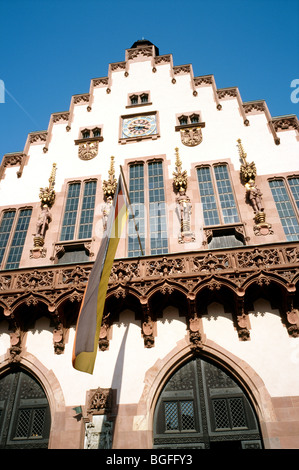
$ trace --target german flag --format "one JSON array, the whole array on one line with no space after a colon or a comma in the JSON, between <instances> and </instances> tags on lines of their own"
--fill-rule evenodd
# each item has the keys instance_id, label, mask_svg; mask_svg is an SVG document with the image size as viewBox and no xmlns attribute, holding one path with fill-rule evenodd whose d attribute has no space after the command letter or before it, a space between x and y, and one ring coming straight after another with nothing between
<instances>
[{"instance_id":1,"label":"german flag","mask_svg":"<svg viewBox=\"0 0 299 470\"><path fill-rule=\"evenodd\" d=\"M125 185L121 172L118 182L117 188L108 218L106 232L105 230L98 254L91 272L89 278L83 299L77 322L73 351L72 363L74 368L80 371L92 374L96 357L98 346L98 342L100 331L109 278L114 260L120 237L128 216L129 210L129 202L126 196Z\"/></svg>"}]
</instances>

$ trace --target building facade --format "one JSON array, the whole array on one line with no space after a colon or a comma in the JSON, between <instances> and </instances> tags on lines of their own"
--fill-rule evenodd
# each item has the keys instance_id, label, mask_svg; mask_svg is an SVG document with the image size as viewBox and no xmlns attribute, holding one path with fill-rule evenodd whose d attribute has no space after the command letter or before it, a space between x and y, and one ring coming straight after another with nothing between
<instances>
[{"instance_id":1,"label":"building facade","mask_svg":"<svg viewBox=\"0 0 299 470\"><path fill-rule=\"evenodd\" d=\"M72 96L69 111L52 113L47 130L29 134L23 151L2 156L0 175L0 448L101 449L199 449L241 448L278 449L299 448L299 270L299 223L298 118L293 115L272 117L264 101L243 102L238 87L218 89L213 75L193 76L192 64L174 66L172 54L160 55L158 48L149 41L141 40L125 51L125 61L109 64L107 76L91 79L89 92ZM100 245L121 165L133 208L126 229L120 241L109 282L95 368L92 375L79 372L72 367L72 352L77 318L87 281Z\"/></svg>"}]
</instances>

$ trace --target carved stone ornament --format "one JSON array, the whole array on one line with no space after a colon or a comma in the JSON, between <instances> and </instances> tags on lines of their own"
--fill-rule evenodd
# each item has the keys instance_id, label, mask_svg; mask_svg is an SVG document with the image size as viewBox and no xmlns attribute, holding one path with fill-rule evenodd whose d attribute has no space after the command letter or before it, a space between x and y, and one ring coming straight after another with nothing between
<instances>
[{"instance_id":1,"label":"carved stone ornament","mask_svg":"<svg viewBox=\"0 0 299 470\"><path fill-rule=\"evenodd\" d=\"M147 348L152 348L154 345L154 322L151 321L150 316L147 320L142 323L142 333L144 340L144 346Z\"/></svg>"},{"instance_id":2,"label":"carved stone ornament","mask_svg":"<svg viewBox=\"0 0 299 470\"><path fill-rule=\"evenodd\" d=\"M266 220L266 216L264 212L259 212L255 215L255 219L254 219L256 223L253 228L255 236L273 234L272 225L267 223Z\"/></svg>"},{"instance_id":3,"label":"carved stone ornament","mask_svg":"<svg viewBox=\"0 0 299 470\"><path fill-rule=\"evenodd\" d=\"M99 350L104 351L108 350L109 349L110 329L110 325L108 319L110 315L110 313L108 313L108 314L104 316L102 320L102 324L100 330L98 346L99 344Z\"/></svg>"},{"instance_id":4,"label":"carved stone ornament","mask_svg":"<svg viewBox=\"0 0 299 470\"><path fill-rule=\"evenodd\" d=\"M187 172L186 170L182 171L182 163L179 156L179 149L175 147L176 160L176 164L175 162L176 167L176 171L172 173L174 177L173 183L174 181L174 187L176 192L179 192L182 187L185 191L187 188L188 181L187 176Z\"/></svg>"},{"instance_id":5,"label":"carved stone ornament","mask_svg":"<svg viewBox=\"0 0 299 470\"><path fill-rule=\"evenodd\" d=\"M89 142L84 142L79 144L78 151L78 155L81 160L90 160L94 158L98 155L98 141L93 141Z\"/></svg>"},{"instance_id":6,"label":"carved stone ornament","mask_svg":"<svg viewBox=\"0 0 299 470\"><path fill-rule=\"evenodd\" d=\"M202 131L200 127L196 127L194 128L184 129L180 129L181 142L185 145L191 147L193 147L199 145L202 141L203 137L202 135Z\"/></svg>"},{"instance_id":7,"label":"carved stone ornament","mask_svg":"<svg viewBox=\"0 0 299 470\"><path fill-rule=\"evenodd\" d=\"M202 334L201 319L197 317L197 315L193 316L195 317L189 319L189 336L190 346L193 351L193 352L197 353L198 352L202 349L203 345L203 341Z\"/></svg>"},{"instance_id":8,"label":"carved stone ornament","mask_svg":"<svg viewBox=\"0 0 299 470\"><path fill-rule=\"evenodd\" d=\"M292 310L287 312L287 320L290 325L287 329L290 336L295 337L299 337L299 310L293 308Z\"/></svg>"},{"instance_id":9,"label":"carved stone ornament","mask_svg":"<svg viewBox=\"0 0 299 470\"><path fill-rule=\"evenodd\" d=\"M114 156L111 156L110 169L108 172L109 176L108 181L104 180L102 186L104 195L104 199L106 202L108 198L112 201L114 195L117 187L117 181L115 177L114 160Z\"/></svg>"},{"instance_id":10,"label":"carved stone ornament","mask_svg":"<svg viewBox=\"0 0 299 470\"><path fill-rule=\"evenodd\" d=\"M10 334L10 345L9 352L10 356L9 358L9 362L15 363L20 361L20 356L22 352L23 344L23 338L25 333L18 327L15 327L14 331Z\"/></svg>"},{"instance_id":11,"label":"carved stone ornament","mask_svg":"<svg viewBox=\"0 0 299 470\"><path fill-rule=\"evenodd\" d=\"M112 408L112 389L108 388L100 388L100 387L95 390L89 390L87 400L88 405L87 412L89 414L106 414L111 412Z\"/></svg>"},{"instance_id":12,"label":"carved stone ornament","mask_svg":"<svg viewBox=\"0 0 299 470\"><path fill-rule=\"evenodd\" d=\"M53 331L53 337L54 353L58 355L62 354L64 352L65 346L65 330L63 327L63 323L60 321L59 316L56 312L54 315L54 319L55 327Z\"/></svg>"}]
</instances>

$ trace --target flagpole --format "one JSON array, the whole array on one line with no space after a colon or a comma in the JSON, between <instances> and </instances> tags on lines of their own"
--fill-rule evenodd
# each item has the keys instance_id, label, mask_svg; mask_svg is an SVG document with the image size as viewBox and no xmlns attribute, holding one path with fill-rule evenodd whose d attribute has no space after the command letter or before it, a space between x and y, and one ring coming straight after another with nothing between
<instances>
[{"instance_id":1,"label":"flagpole","mask_svg":"<svg viewBox=\"0 0 299 470\"><path fill-rule=\"evenodd\" d=\"M133 213L130 199L128 189L126 183L126 182L122 168L121 164L120 167L121 174L124 182L124 183L126 194L126 195L128 199L130 210L134 223L135 228L138 239L139 244L142 256L144 255L141 242L138 231L136 223L134 214Z\"/></svg>"}]
</instances>

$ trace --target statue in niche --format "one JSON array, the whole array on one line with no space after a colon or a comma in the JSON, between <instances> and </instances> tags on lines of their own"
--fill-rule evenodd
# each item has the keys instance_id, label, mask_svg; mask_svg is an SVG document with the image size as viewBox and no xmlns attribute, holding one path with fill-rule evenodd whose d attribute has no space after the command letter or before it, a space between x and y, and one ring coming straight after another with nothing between
<instances>
[{"instance_id":1,"label":"statue in niche","mask_svg":"<svg viewBox=\"0 0 299 470\"><path fill-rule=\"evenodd\" d=\"M250 180L246 185L245 184L247 192L249 201L252 206L255 213L262 212L264 209L262 203L262 194L260 190L256 187L253 180Z\"/></svg>"},{"instance_id":2,"label":"statue in niche","mask_svg":"<svg viewBox=\"0 0 299 470\"><path fill-rule=\"evenodd\" d=\"M45 233L48 228L49 224L50 223L52 219L49 209L47 204L43 205L42 210L39 215L37 220L35 237L40 237L44 238L45 237Z\"/></svg>"}]
</instances>

